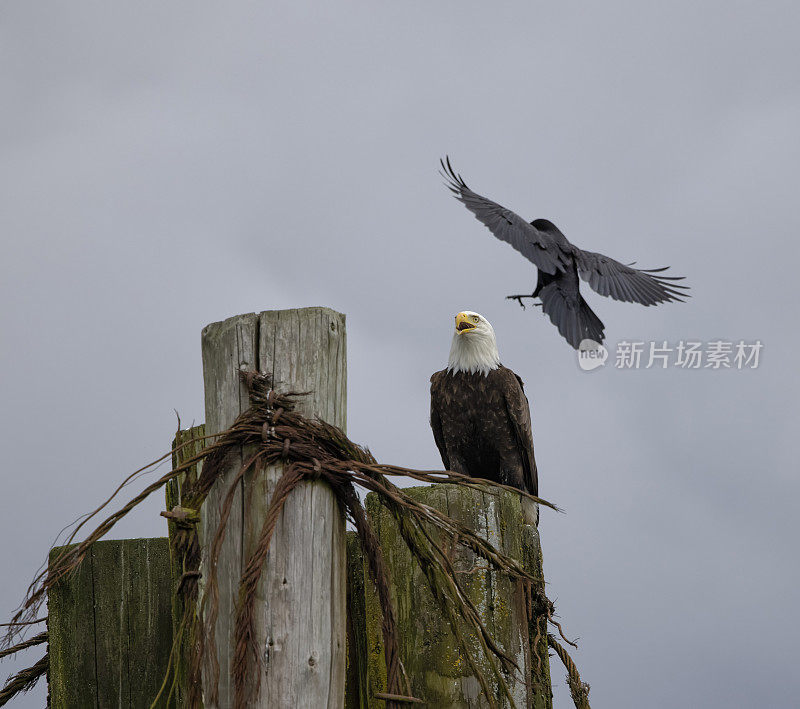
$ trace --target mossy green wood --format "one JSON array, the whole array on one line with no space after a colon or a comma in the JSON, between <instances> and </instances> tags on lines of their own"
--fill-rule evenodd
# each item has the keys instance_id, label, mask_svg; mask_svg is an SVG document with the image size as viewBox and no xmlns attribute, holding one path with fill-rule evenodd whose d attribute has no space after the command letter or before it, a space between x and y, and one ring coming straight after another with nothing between
<instances>
[{"instance_id":1,"label":"mossy green wood","mask_svg":"<svg viewBox=\"0 0 800 709\"><path fill-rule=\"evenodd\" d=\"M549 667L549 652L547 639L548 625L545 603L546 599L542 553L538 529L525 524L522 528L522 543L524 568L533 574L537 580L532 590L534 597L531 602L535 605L529 622L528 635L532 649L530 673L532 690L533 706L539 709L552 709L552 688Z\"/></svg>"},{"instance_id":2,"label":"mossy green wood","mask_svg":"<svg viewBox=\"0 0 800 709\"><path fill-rule=\"evenodd\" d=\"M391 578L390 583L396 606L401 643L400 654L412 686L412 693L432 707L486 707L487 703L476 678L427 587L424 576L410 556L394 521L375 495L369 494L366 503L368 514L380 542ZM465 592L477 608L487 628L497 642L516 662L521 672L505 676L516 706L551 709L552 702L545 626L541 620L529 627L523 585L504 574L488 571L484 562L460 545L443 547L453 562ZM454 485L442 484L405 489L413 498L438 509L475 531L510 556L523 561L527 570L536 576L539 590L544 592L538 531L523 524L519 496L513 493L489 494ZM365 591L365 615L368 697L385 691L386 675L378 598L361 565ZM463 627L466 637L486 676L490 677L489 665L483 660L477 639ZM508 706L496 684L492 683L494 696L500 706ZM369 706L381 706L382 702L370 698ZM433 538L442 543L441 537L433 531Z\"/></svg>"},{"instance_id":3,"label":"mossy green wood","mask_svg":"<svg viewBox=\"0 0 800 709\"><path fill-rule=\"evenodd\" d=\"M347 586L347 660L345 694L345 709L369 709L367 680L367 658L364 585L365 581L364 560L359 537L355 531L348 531L346 535L348 579Z\"/></svg>"},{"instance_id":4,"label":"mossy green wood","mask_svg":"<svg viewBox=\"0 0 800 709\"><path fill-rule=\"evenodd\" d=\"M131 639L127 625L130 604L125 592L127 585L128 567L125 541L97 543L92 551L94 598L94 613L95 649L97 669L97 698L99 707L130 706L125 700L130 696L131 686L129 678L129 669L132 664L130 660ZM149 662L144 658L139 658L139 662Z\"/></svg>"},{"instance_id":5,"label":"mossy green wood","mask_svg":"<svg viewBox=\"0 0 800 709\"><path fill-rule=\"evenodd\" d=\"M150 707L163 681L172 644L171 595L168 542L166 538L98 541L75 572L55 585L48 597L48 611L50 667L49 683L51 707L69 709L88 707L122 707L129 709ZM51 553L51 561L65 548L57 547ZM167 707L164 700L156 706Z\"/></svg>"},{"instance_id":6,"label":"mossy green wood","mask_svg":"<svg viewBox=\"0 0 800 709\"><path fill-rule=\"evenodd\" d=\"M48 677L51 706L57 709L79 707L97 707L97 685L94 622L94 592L92 558L91 552L72 575L54 586L48 595L49 669ZM67 547L55 547L50 554L51 565Z\"/></svg>"},{"instance_id":7,"label":"mossy green wood","mask_svg":"<svg viewBox=\"0 0 800 709\"><path fill-rule=\"evenodd\" d=\"M177 556L172 544L177 529L176 522L169 520L168 527L170 546L170 563L173 599L172 608L173 633L177 636L187 608L185 599L176 593L183 573L189 569L184 568L183 560ZM180 646L176 649L174 691L177 706L184 706L187 695L188 670L192 644L196 640L191 636L192 628L187 624L183 631ZM206 443L202 439L205 434L205 424L178 431L173 441L173 453L172 460L173 468L177 467L204 449ZM174 478L167 483L165 490L167 510L171 510L176 506L183 506L185 485L196 481L201 466L194 465L186 473ZM193 603L189 606L187 617L193 618L196 610Z\"/></svg>"}]
</instances>

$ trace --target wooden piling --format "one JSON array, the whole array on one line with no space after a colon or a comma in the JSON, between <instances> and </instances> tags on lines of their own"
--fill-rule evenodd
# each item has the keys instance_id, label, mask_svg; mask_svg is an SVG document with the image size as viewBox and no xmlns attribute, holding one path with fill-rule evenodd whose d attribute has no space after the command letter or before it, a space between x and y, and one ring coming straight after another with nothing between
<instances>
[{"instance_id":1,"label":"wooden piling","mask_svg":"<svg viewBox=\"0 0 800 709\"><path fill-rule=\"evenodd\" d=\"M150 707L162 684L172 644L171 601L168 542L166 538L101 541L94 543L85 558L74 572L57 583L48 593L49 669L50 706L54 709L72 709L76 707L113 707L139 709ZM60 555L65 547L55 547L50 554L51 561ZM156 706L167 707L165 697Z\"/></svg>"},{"instance_id":2,"label":"wooden piling","mask_svg":"<svg viewBox=\"0 0 800 709\"><path fill-rule=\"evenodd\" d=\"M437 605L428 591L423 574L413 561L392 518L373 493L367 496L367 511L383 550L396 607L400 640L400 655L411 682L413 696L420 698L430 707L461 707L468 709L489 706ZM490 633L498 644L519 665L519 672L505 675L517 708L552 709L552 703L545 617L527 613L524 583L488 569L485 562L463 547L457 545L445 549L459 575L465 592L475 605ZM405 489L413 498L447 514L479 534L505 553L521 562L537 578L532 590L544 594L544 584L538 532L535 527L524 525L519 495L508 492L491 494L453 485L441 484ZM357 554L351 553L351 587L364 587L364 609L359 611L359 602L351 601L350 608L356 616L351 625L357 630L363 627L366 634L366 667L351 669L348 676L348 688L367 684L368 707L383 705L374 698L385 691L386 682L379 602L363 567L357 568ZM507 707L497 684L493 682L493 694L498 706ZM354 695L347 706L364 707L361 695ZM485 676L490 677L488 665L480 660ZM441 543L440 535L432 531L432 537ZM480 651L476 641L473 647L479 657ZM473 637L464 625L466 637Z\"/></svg>"},{"instance_id":3,"label":"wooden piling","mask_svg":"<svg viewBox=\"0 0 800 709\"><path fill-rule=\"evenodd\" d=\"M364 557L357 531L347 531L347 564L348 568L347 591L347 661L345 703L345 709L369 709L370 704L367 681L367 670L368 662L365 605L365 583L370 583L366 569Z\"/></svg>"},{"instance_id":4,"label":"wooden piling","mask_svg":"<svg viewBox=\"0 0 800 709\"><path fill-rule=\"evenodd\" d=\"M343 705L346 656L345 648L346 604L345 531L343 515L331 490L322 482L304 483L290 495L277 524L257 594L256 635L264 662L258 698L248 706L267 709L306 707L340 709ZM248 405L247 391L238 378L241 370L255 370L270 374L280 391L310 392L297 407L303 415L315 415L343 429L346 425L346 348L344 315L326 308L307 308L237 316L204 328L202 338L207 434L225 430ZM232 671L235 612L241 572L258 539L271 494L283 470L280 465L247 476L237 491L217 567L219 583L219 614L215 630L215 651L220 668L218 708L234 706ZM220 519L221 502L247 451L232 458L224 479L213 488L202 510L201 535L204 555ZM206 667L203 678L205 696L214 679Z\"/></svg>"},{"instance_id":5,"label":"wooden piling","mask_svg":"<svg viewBox=\"0 0 800 709\"><path fill-rule=\"evenodd\" d=\"M179 646L175 648L174 665L175 679L174 684L175 706L185 707L189 689L191 656L197 641L190 623L184 624L184 617L194 619L196 610L194 601L177 592L184 574L193 570L186 567L185 560L178 554L174 544L174 539L179 530L180 522L168 519L168 531L170 543L170 559L171 581L173 598L172 607L173 632L176 637L180 634L181 638ZM201 452L205 446L204 436L206 427L201 424L190 429L178 430L172 444L172 466L176 468ZM165 487L166 510L171 511L174 507L183 507L185 490L197 480L200 465L193 465L186 472L170 480Z\"/></svg>"}]
</instances>

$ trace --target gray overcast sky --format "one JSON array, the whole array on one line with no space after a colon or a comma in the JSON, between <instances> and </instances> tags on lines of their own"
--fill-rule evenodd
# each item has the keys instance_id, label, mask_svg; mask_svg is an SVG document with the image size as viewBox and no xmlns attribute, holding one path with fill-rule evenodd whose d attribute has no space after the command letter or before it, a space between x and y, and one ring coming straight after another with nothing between
<instances>
[{"instance_id":1,"label":"gray overcast sky","mask_svg":"<svg viewBox=\"0 0 800 709\"><path fill-rule=\"evenodd\" d=\"M428 427L428 376L445 363L455 311L477 309L494 322L503 361L523 376L531 399L542 495L566 508L567 515L543 514L541 527L549 589L569 632L582 638L576 657L596 707L788 707L800 693L796 661L798 563L796 549L798 351L796 280L800 223L797 202L800 150L799 7L796 2L321 3L281 2L4 3L0 13L0 86L2 90L0 201L0 441L4 460L0 501L0 615L10 615L59 529L102 499L124 475L167 449L179 410L184 422L203 420L199 334L203 325L237 313L320 304L348 314L350 434L386 461L431 468L440 464ZM762 340L761 366L747 371L578 370L575 355L536 308L523 311L502 296L532 288L535 269L493 237L443 189L436 160L447 151L472 188L529 217L550 217L577 245L649 267L669 264L694 287L690 303L648 309L586 295L606 325L611 349L621 340ZM121 537L163 535L158 499L114 530ZM570 705L561 670L555 667L557 707ZM38 659L34 653L0 667L3 676ZM42 706L43 687L14 706Z\"/></svg>"}]
</instances>

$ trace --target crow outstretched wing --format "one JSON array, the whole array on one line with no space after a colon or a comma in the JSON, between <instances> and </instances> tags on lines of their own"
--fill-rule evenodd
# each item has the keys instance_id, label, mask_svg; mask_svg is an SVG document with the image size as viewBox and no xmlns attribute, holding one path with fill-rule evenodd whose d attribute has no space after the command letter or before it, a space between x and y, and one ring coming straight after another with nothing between
<instances>
[{"instance_id":1,"label":"crow outstretched wing","mask_svg":"<svg viewBox=\"0 0 800 709\"><path fill-rule=\"evenodd\" d=\"M675 282L684 278L660 275L667 267L652 269L637 269L598 253L586 251L575 248L574 253L575 262L581 278L588 283L591 288L601 295L608 296L620 301L641 303L646 306L654 305L664 302L676 301L683 302L683 297L690 297L685 292L688 288Z\"/></svg>"},{"instance_id":2,"label":"crow outstretched wing","mask_svg":"<svg viewBox=\"0 0 800 709\"><path fill-rule=\"evenodd\" d=\"M551 275L564 270L571 264L573 248L560 232L552 233L540 230L512 211L472 191L460 176L454 171L448 158L441 161L443 172L448 187L461 202L499 239L509 244L543 271Z\"/></svg>"}]
</instances>

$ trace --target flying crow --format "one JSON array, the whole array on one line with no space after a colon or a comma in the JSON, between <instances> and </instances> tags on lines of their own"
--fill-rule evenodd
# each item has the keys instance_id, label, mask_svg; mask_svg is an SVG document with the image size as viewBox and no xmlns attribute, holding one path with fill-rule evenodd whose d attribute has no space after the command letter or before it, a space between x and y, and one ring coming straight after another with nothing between
<instances>
[{"instance_id":1,"label":"flying crow","mask_svg":"<svg viewBox=\"0 0 800 709\"><path fill-rule=\"evenodd\" d=\"M573 245L553 223L545 219L537 219L529 223L510 210L472 191L446 158L441 163L448 188L497 238L508 243L534 264L538 270L537 284L532 294L507 296L523 305L523 298L540 298L543 311L571 346L577 349L583 339L590 339L601 344L605 336L603 323L590 308L579 292L579 275L596 293L626 302L635 302L648 306L671 301L683 302L688 287L676 283L681 277L661 275L668 267L653 269L637 269L598 253L583 250Z\"/></svg>"}]
</instances>

